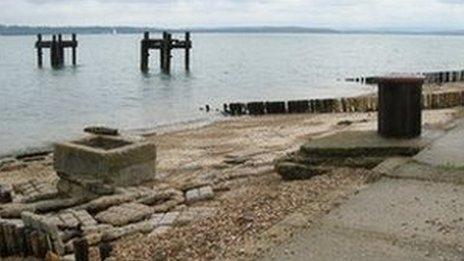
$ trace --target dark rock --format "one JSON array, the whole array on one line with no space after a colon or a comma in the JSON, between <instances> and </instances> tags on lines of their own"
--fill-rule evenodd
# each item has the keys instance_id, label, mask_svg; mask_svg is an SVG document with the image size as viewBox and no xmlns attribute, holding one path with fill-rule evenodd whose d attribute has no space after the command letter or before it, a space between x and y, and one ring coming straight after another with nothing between
<instances>
[{"instance_id":1,"label":"dark rock","mask_svg":"<svg viewBox=\"0 0 464 261\"><path fill-rule=\"evenodd\" d=\"M53 152L50 150L44 149L46 150L42 150L38 149L40 150L34 150L23 153L20 154L16 156L16 159L19 160L27 161L29 159L34 159L47 156Z\"/></svg>"},{"instance_id":2,"label":"dark rock","mask_svg":"<svg viewBox=\"0 0 464 261\"><path fill-rule=\"evenodd\" d=\"M341 121L336 124L339 126L349 126L353 124L353 122L348 120L343 120L345 121Z\"/></svg>"},{"instance_id":3,"label":"dark rock","mask_svg":"<svg viewBox=\"0 0 464 261\"><path fill-rule=\"evenodd\" d=\"M118 136L119 134L118 130L116 129L109 128L105 127L86 127L83 132L99 135Z\"/></svg>"},{"instance_id":4,"label":"dark rock","mask_svg":"<svg viewBox=\"0 0 464 261\"><path fill-rule=\"evenodd\" d=\"M275 168L276 172L285 180L302 180L309 179L315 176L320 175L324 173L322 170L310 167L302 164L287 162L280 162L276 163Z\"/></svg>"}]
</instances>

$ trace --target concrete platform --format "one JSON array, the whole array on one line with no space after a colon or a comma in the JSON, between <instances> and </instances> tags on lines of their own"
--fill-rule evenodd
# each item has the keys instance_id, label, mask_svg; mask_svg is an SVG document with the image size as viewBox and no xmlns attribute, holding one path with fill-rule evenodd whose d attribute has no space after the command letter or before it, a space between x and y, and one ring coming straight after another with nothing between
<instances>
[{"instance_id":1,"label":"concrete platform","mask_svg":"<svg viewBox=\"0 0 464 261\"><path fill-rule=\"evenodd\" d=\"M461 260L464 256L464 196L464 191L461 186L447 183L438 183L410 180L402 180L385 178L361 192L345 204L328 215L317 228L313 230L303 231L291 241L278 247L264 257L263 260L413 260Z\"/></svg>"},{"instance_id":2,"label":"concrete platform","mask_svg":"<svg viewBox=\"0 0 464 261\"><path fill-rule=\"evenodd\" d=\"M311 141L301 147L301 155L309 157L360 157L367 156L372 157L401 156L410 156L415 155L427 146L433 139L426 135L416 139L387 139L380 136L374 131L354 131L352 132L344 132L323 138Z\"/></svg>"},{"instance_id":3,"label":"concrete platform","mask_svg":"<svg viewBox=\"0 0 464 261\"><path fill-rule=\"evenodd\" d=\"M401 179L402 180L385 178L360 193L350 201L328 215L324 222L334 226L389 235L393 237L431 243L433 242L451 247L459 245L464 246L464 189L458 185L447 183L439 183Z\"/></svg>"},{"instance_id":4,"label":"concrete platform","mask_svg":"<svg viewBox=\"0 0 464 261\"><path fill-rule=\"evenodd\" d=\"M280 245L264 256L262 260L359 260L363 261L378 260L464 260L464 120L454 129L443 135L427 136L423 139L408 141L383 140L372 133L348 133L312 142L305 147L308 152L328 151L337 152L338 147L345 147L359 155L364 155L363 146L372 146L375 150L367 150L373 153L387 151L390 146L399 151L410 146L416 149L426 145L430 139L434 142L413 158L399 157L390 158L378 166L374 170L384 175L382 179L363 190L326 216L312 229L302 231L290 241ZM341 155L346 152L340 150Z\"/></svg>"},{"instance_id":5,"label":"concrete platform","mask_svg":"<svg viewBox=\"0 0 464 261\"><path fill-rule=\"evenodd\" d=\"M428 148L415 157L415 159L421 162L434 166L446 166L456 168L464 168L464 120L457 124L457 127L435 142Z\"/></svg>"},{"instance_id":6,"label":"concrete platform","mask_svg":"<svg viewBox=\"0 0 464 261\"><path fill-rule=\"evenodd\" d=\"M411 261L459 260L459 253L451 251L442 252L442 250L428 246L424 246L410 245L393 239L376 237L357 231L353 231L345 229L338 229L327 226L323 226L309 232L304 231L295 236L292 242L279 246L261 260L291 260L306 261L308 260L327 261L402 261L406 260Z\"/></svg>"},{"instance_id":7,"label":"concrete platform","mask_svg":"<svg viewBox=\"0 0 464 261\"><path fill-rule=\"evenodd\" d=\"M435 167L419 162L413 160L406 163L406 164L399 166L393 170L388 173L385 173L386 176L394 178L400 178L420 180L438 182L444 182L457 184L464 185L464 168L463 170L446 167Z\"/></svg>"}]
</instances>

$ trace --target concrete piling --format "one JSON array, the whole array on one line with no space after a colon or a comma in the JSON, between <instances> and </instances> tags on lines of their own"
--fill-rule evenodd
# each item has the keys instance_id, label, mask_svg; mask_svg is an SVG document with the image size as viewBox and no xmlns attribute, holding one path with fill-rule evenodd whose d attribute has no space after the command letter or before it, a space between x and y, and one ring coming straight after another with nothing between
<instances>
[{"instance_id":1,"label":"concrete piling","mask_svg":"<svg viewBox=\"0 0 464 261\"><path fill-rule=\"evenodd\" d=\"M65 48L72 48L72 64L76 66L77 60L77 49L78 43L76 34L72 34L72 40L63 40L63 36L61 34L53 35L51 41L44 41L42 35L38 33L37 38L35 45L37 52L37 59L38 67L41 68L43 67L43 49L50 49L50 63L52 68L58 69L64 66L65 62Z\"/></svg>"},{"instance_id":2,"label":"concrete piling","mask_svg":"<svg viewBox=\"0 0 464 261\"><path fill-rule=\"evenodd\" d=\"M172 34L167 32L163 32L162 39L150 39L149 32L145 32L143 38L141 42L141 63L140 67L142 72L148 72L149 68L149 49L155 49L159 50L160 54L160 67L162 72L169 74L171 70L171 62L172 56L171 54L173 49L185 49L185 68L187 71L190 70L190 50L192 47L192 43L191 39L190 32L185 32L185 40L172 39Z\"/></svg>"}]
</instances>

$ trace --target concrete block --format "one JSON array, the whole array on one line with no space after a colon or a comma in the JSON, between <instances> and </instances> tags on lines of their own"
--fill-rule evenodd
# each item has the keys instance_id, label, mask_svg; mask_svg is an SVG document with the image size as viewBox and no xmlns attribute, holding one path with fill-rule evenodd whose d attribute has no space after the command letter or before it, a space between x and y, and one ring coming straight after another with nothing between
<instances>
[{"instance_id":1,"label":"concrete block","mask_svg":"<svg viewBox=\"0 0 464 261\"><path fill-rule=\"evenodd\" d=\"M120 137L100 136L94 136L92 135L80 140L56 144L54 156L54 166L59 176L66 179L77 180L81 178L85 180L100 180L107 184L118 186L129 186L138 185L144 182L153 180L155 176L156 152L156 146L152 143L144 141L136 141L132 139Z\"/></svg>"},{"instance_id":2,"label":"concrete block","mask_svg":"<svg viewBox=\"0 0 464 261\"><path fill-rule=\"evenodd\" d=\"M206 186L204 187L192 189L186 192L186 196L185 196L187 204L191 204L200 201L209 200L213 198L214 198L214 194L213 190L211 186Z\"/></svg>"},{"instance_id":3,"label":"concrete block","mask_svg":"<svg viewBox=\"0 0 464 261\"><path fill-rule=\"evenodd\" d=\"M149 207L145 205L136 203L128 203L121 205L112 207L100 213L95 216L96 220L103 223L110 224L114 226L121 226L140 221L151 216L153 214L153 210Z\"/></svg>"}]
</instances>

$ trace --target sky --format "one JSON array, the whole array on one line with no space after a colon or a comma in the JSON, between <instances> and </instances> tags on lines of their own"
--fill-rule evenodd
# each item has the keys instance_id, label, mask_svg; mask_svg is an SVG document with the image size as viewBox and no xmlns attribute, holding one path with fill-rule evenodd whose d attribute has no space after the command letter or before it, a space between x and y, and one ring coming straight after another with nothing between
<instances>
[{"instance_id":1,"label":"sky","mask_svg":"<svg viewBox=\"0 0 464 261\"><path fill-rule=\"evenodd\" d=\"M464 0L0 0L0 24L41 25L55 26L72 25L86 26L91 25L99 25L106 26L115 25L169 27L173 28L190 27L254 26L293 26L316 27L339 29L380 29L451 30L464 29Z\"/></svg>"}]
</instances>

